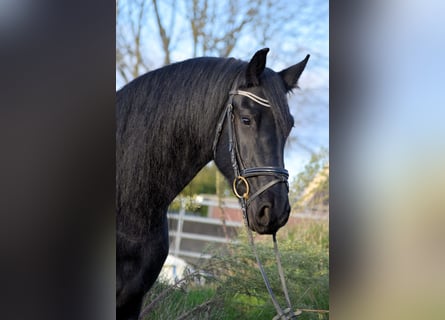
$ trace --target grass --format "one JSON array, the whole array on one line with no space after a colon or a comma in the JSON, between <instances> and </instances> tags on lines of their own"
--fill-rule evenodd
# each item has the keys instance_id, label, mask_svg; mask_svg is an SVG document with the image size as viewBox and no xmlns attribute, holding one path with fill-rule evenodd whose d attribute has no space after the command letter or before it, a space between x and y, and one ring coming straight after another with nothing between
<instances>
[{"instance_id":1,"label":"grass","mask_svg":"<svg viewBox=\"0 0 445 320\"><path fill-rule=\"evenodd\" d=\"M206 253L212 254L213 259L203 260L199 267L201 274L193 273L180 283L170 287L158 281L146 297L144 307L148 313L143 319L250 319L254 320L272 319L276 313L263 281L245 233L239 234L240 244L230 245L222 251L209 247ZM305 310L298 320L329 319L329 313L311 312L309 310L329 310L328 287L328 221L303 221L297 225L284 228L278 235L278 242L290 297L295 309ZM259 255L278 300L284 308L285 304L273 252L271 237L258 236L255 240Z\"/></svg>"}]
</instances>

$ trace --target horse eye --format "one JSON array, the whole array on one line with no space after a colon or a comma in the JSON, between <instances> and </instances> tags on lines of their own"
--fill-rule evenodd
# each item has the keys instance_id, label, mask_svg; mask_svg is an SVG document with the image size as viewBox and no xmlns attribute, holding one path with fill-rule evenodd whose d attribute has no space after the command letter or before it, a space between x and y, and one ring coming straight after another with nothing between
<instances>
[{"instance_id":1,"label":"horse eye","mask_svg":"<svg viewBox=\"0 0 445 320\"><path fill-rule=\"evenodd\" d=\"M244 125L250 125L251 123L251 122L250 118L246 117L242 117L241 119Z\"/></svg>"}]
</instances>

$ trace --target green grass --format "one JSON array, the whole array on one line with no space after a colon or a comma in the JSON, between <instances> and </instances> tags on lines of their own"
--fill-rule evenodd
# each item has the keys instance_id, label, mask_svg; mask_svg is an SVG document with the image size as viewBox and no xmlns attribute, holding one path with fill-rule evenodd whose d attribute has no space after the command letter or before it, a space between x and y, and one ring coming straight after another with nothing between
<instances>
[{"instance_id":1,"label":"green grass","mask_svg":"<svg viewBox=\"0 0 445 320\"><path fill-rule=\"evenodd\" d=\"M191 275L188 280L173 288L161 283L157 282L147 296L145 302L145 307L155 300L155 304L144 319L253 319L257 320L266 319L271 320L276 314L272 303L266 289L251 249L247 242L246 234L241 234L239 238L241 243L237 245L231 245L224 249L224 254L213 248L209 247L206 252L214 255L212 259L203 261L199 268L207 274L204 285L195 284ZM285 229L278 234L278 241L284 270L291 300L295 309L329 310L328 291L329 287L328 276L328 221L321 222L307 221ZM284 308L285 302L281 287L274 256L271 238L261 236L256 239L258 252L278 301ZM298 320L321 319L328 319L328 314L304 311Z\"/></svg>"}]
</instances>

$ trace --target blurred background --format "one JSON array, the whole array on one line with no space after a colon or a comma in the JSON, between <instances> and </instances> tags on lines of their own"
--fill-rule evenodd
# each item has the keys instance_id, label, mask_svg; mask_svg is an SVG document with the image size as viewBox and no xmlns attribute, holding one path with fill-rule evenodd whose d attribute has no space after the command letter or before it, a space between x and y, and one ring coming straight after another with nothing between
<instances>
[{"instance_id":1,"label":"blurred background","mask_svg":"<svg viewBox=\"0 0 445 320\"><path fill-rule=\"evenodd\" d=\"M443 82L445 45L444 41L445 27L442 17L445 12L445 3L433 0L404 2L395 0L357 3L331 3L332 25L333 36L330 40L334 61L331 65L331 119L335 129L331 131L330 159L333 168L330 204L331 312L338 319L445 319L445 283L443 273L445 264L445 230L444 189L445 165L445 127L442 122L445 118Z\"/></svg>"}]
</instances>

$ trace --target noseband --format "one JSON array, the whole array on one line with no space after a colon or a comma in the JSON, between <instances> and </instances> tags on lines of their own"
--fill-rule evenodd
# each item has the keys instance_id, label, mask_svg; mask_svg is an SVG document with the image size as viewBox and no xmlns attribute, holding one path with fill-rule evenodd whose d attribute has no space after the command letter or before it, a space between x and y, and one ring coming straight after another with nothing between
<instances>
[{"instance_id":1,"label":"noseband","mask_svg":"<svg viewBox=\"0 0 445 320\"><path fill-rule=\"evenodd\" d=\"M228 123L229 150L231 157L231 162L235 177L232 186L234 194L239 198L246 202L246 207L258 196L276 184L283 182L288 186L288 179L289 175L287 169L280 167L270 166L246 168L239 168L244 167L242 159L239 154L234 123L233 108L233 97L236 95L242 95L265 107L270 108L271 106L269 101L250 92L239 90L233 90L229 92L229 97L227 105L218 122L217 127L216 134L213 145L214 158L216 158L216 152L218 144L226 119L228 119ZM259 176L273 176L276 178L260 188L250 196L250 186L247 178L257 177ZM241 194L238 190L238 184L243 184L246 190Z\"/></svg>"}]
</instances>

